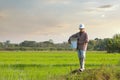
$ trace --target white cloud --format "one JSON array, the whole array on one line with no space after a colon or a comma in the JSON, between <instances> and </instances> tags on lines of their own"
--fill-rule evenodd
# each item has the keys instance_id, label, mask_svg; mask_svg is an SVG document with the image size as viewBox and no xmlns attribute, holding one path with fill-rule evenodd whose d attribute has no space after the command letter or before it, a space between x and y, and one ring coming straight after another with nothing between
<instances>
[{"instance_id":1,"label":"white cloud","mask_svg":"<svg viewBox=\"0 0 120 80\"><path fill-rule=\"evenodd\" d=\"M2 20L8 17L8 14L6 12L2 11L0 11L0 20Z\"/></svg>"},{"instance_id":2,"label":"white cloud","mask_svg":"<svg viewBox=\"0 0 120 80\"><path fill-rule=\"evenodd\" d=\"M47 4L62 4L66 5L71 3L71 0L45 0L43 1Z\"/></svg>"}]
</instances>

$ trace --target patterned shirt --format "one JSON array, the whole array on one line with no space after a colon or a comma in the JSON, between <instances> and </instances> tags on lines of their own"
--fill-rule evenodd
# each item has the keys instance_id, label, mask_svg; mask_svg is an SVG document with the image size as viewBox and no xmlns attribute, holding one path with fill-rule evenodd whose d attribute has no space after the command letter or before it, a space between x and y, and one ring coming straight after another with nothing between
<instances>
[{"instance_id":1,"label":"patterned shirt","mask_svg":"<svg viewBox=\"0 0 120 80\"><path fill-rule=\"evenodd\" d=\"M87 33L85 31L83 32L79 32L75 34L74 34L71 36L70 37L68 41L71 41L72 38L77 38L77 49L81 50L85 50L83 51L87 50L87 48L88 42L89 42Z\"/></svg>"}]
</instances>

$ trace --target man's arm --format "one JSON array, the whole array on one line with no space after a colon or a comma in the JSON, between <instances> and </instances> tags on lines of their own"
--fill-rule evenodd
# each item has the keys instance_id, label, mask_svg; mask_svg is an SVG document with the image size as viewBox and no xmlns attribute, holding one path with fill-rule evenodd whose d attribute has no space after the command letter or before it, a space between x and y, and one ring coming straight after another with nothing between
<instances>
[{"instance_id":1,"label":"man's arm","mask_svg":"<svg viewBox=\"0 0 120 80\"><path fill-rule=\"evenodd\" d=\"M68 42L70 45L71 43L71 38L77 38L78 37L78 33L74 34L73 35L69 37Z\"/></svg>"}]
</instances>

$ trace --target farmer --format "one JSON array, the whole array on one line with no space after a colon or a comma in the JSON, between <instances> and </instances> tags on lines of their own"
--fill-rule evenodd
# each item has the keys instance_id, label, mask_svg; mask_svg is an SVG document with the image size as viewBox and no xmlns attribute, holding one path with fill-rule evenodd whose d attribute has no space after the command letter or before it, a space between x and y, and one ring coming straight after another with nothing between
<instances>
[{"instance_id":1,"label":"farmer","mask_svg":"<svg viewBox=\"0 0 120 80\"><path fill-rule=\"evenodd\" d=\"M71 36L70 37L68 41L69 44L71 44L71 39L73 38L77 38L77 46L78 56L80 64L80 69L78 70L83 71L85 70L85 63L86 51L88 43L88 36L86 32L85 33L85 28L84 24L80 24L79 26L79 30L80 30L78 33L74 34Z\"/></svg>"}]
</instances>

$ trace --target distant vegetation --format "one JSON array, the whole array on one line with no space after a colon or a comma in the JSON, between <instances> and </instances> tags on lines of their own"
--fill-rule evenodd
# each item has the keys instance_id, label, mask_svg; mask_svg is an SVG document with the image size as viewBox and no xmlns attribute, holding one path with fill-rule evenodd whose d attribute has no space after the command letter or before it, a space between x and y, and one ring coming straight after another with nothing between
<instances>
[{"instance_id":1,"label":"distant vegetation","mask_svg":"<svg viewBox=\"0 0 120 80\"><path fill-rule=\"evenodd\" d=\"M5 42L0 42L0 50L17 51L15 50L26 51L30 50L33 51L42 51L47 50L51 51L54 50L61 51L61 50L63 51L72 50L70 46L71 45L66 42L54 44L56 43L52 42L54 41L50 39L50 40L42 42L30 41L24 41L18 44L12 43L11 44L10 40L8 40ZM119 52L120 54L120 34L117 34L112 37L114 38L108 38L102 39L96 38L93 40L91 40L89 41L88 50L93 51L93 50L96 51L106 51L110 53L117 52Z\"/></svg>"},{"instance_id":2,"label":"distant vegetation","mask_svg":"<svg viewBox=\"0 0 120 80\"><path fill-rule=\"evenodd\" d=\"M101 51L107 51L109 53L119 52L120 54L120 34L117 34L112 37L114 38L110 38L100 39L96 38L95 40L91 40L89 41L88 50L92 50Z\"/></svg>"}]
</instances>

